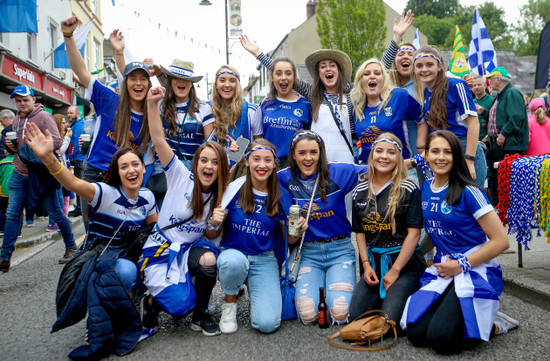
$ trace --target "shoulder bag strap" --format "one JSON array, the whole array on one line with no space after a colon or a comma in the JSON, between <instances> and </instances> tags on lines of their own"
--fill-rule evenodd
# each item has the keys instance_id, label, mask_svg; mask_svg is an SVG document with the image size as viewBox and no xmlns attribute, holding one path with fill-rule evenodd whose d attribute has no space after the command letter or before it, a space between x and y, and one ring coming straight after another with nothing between
<instances>
[{"instance_id":1,"label":"shoulder bag strap","mask_svg":"<svg viewBox=\"0 0 550 361\"><path fill-rule=\"evenodd\" d=\"M325 95L325 98L328 103L333 119L336 124L336 125L344 139L353 157L355 158L353 148L348 139L343 128L340 125L338 121L334 112L334 110L331 105L331 103L327 97ZM352 119L349 119L350 123L352 122Z\"/></svg>"},{"instance_id":2,"label":"shoulder bag strap","mask_svg":"<svg viewBox=\"0 0 550 361\"><path fill-rule=\"evenodd\" d=\"M301 255L302 248L305 236L305 231L301 238L300 244L296 253L296 255L292 263L290 270L291 273L300 259ZM319 180L319 173L318 173L315 184L313 189L308 208L307 216L306 217L306 222L310 221L309 220L312 203L318 186Z\"/></svg>"}]
</instances>

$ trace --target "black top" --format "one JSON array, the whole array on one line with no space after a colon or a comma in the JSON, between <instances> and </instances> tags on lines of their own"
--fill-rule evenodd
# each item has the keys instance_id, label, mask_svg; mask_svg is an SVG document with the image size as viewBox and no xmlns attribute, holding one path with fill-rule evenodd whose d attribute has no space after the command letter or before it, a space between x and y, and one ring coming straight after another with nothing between
<instances>
[{"instance_id":1,"label":"black top","mask_svg":"<svg viewBox=\"0 0 550 361\"><path fill-rule=\"evenodd\" d=\"M388 198L393 183L389 182L367 203L367 199L369 183L364 181L358 184L353 193L352 228L354 232L365 234L367 246L388 248L389 247L401 246L408 233L407 228L423 228L420 192L417 186L411 180L404 180L401 186L405 192L399 204L395 214L396 232L392 235L392 226L390 220L384 221L388 206Z\"/></svg>"}]
</instances>

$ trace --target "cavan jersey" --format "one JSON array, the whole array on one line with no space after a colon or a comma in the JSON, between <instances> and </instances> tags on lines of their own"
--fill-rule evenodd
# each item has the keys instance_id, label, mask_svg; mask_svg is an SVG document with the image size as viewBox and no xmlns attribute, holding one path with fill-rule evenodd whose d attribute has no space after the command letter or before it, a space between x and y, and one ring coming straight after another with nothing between
<instances>
[{"instance_id":1,"label":"cavan jersey","mask_svg":"<svg viewBox=\"0 0 550 361\"><path fill-rule=\"evenodd\" d=\"M468 125L466 120L468 116L477 116L476 108L473 99L472 94L467 84L463 80L454 78L448 78L449 86L446 97L446 104L448 115L447 124L448 124L446 129L452 132L460 138L466 137ZM430 107L431 93L426 87L425 92L424 116L430 125L429 111ZM430 127L430 132L437 130Z\"/></svg>"},{"instance_id":2,"label":"cavan jersey","mask_svg":"<svg viewBox=\"0 0 550 361\"><path fill-rule=\"evenodd\" d=\"M171 148L178 157L182 156L188 159L192 159L197 149L204 141L204 132L203 127L214 122L214 118L212 116L211 107L205 103L201 102L199 106L199 110L192 115L187 113L189 100L186 103L176 104L176 120L177 128L176 133L172 135L169 131L168 124L164 119L163 124L166 136L166 140Z\"/></svg>"},{"instance_id":3,"label":"cavan jersey","mask_svg":"<svg viewBox=\"0 0 550 361\"><path fill-rule=\"evenodd\" d=\"M239 204L239 192L235 195L226 208L228 215L224 223L224 234L221 242L221 246L229 249L236 249L247 255L255 255L272 250L276 247L279 235L279 231L275 227L280 227L279 222L283 217L281 212L277 215L273 217L269 217L266 213L266 209L267 193L254 190L255 202L253 214L245 214Z\"/></svg>"},{"instance_id":4,"label":"cavan jersey","mask_svg":"<svg viewBox=\"0 0 550 361\"><path fill-rule=\"evenodd\" d=\"M326 202L324 202L316 191L311 209L308 227L304 241L314 241L321 238L330 238L343 235L349 236L351 231L351 226L346 214L345 197L357 185L359 174L366 172L367 166L360 166L349 163L329 163L329 190L326 197ZM278 172L278 176L281 186L289 192L292 198L291 202L300 206L302 216L306 217L312 190L313 190L317 174L305 179L293 174L289 167ZM290 209L290 204L283 204L285 210Z\"/></svg>"},{"instance_id":5,"label":"cavan jersey","mask_svg":"<svg viewBox=\"0 0 550 361\"><path fill-rule=\"evenodd\" d=\"M93 243L101 243L106 244L111 238L122 222L124 222L118 233L114 236L111 247L123 246L119 241L123 235L129 232L134 231L144 226L147 217L156 213L156 205L153 193L148 188L140 188L137 200L130 199L123 191L121 187L116 188L104 183L100 182L98 183L93 183L95 190L94 196L90 204L93 210L90 220L89 233L85 244L81 249L87 249Z\"/></svg>"},{"instance_id":6,"label":"cavan jersey","mask_svg":"<svg viewBox=\"0 0 550 361\"><path fill-rule=\"evenodd\" d=\"M424 182L421 193L422 207L425 229L429 235L432 242L441 254L464 253L473 247L487 242L486 235L477 220L494 209L483 190L473 186L467 186L457 204L451 205L446 202L445 195L449 185L437 189L432 186L433 179Z\"/></svg>"},{"instance_id":7,"label":"cavan jersey","mask_svg":"<svg viewBox=\"0 0 550 361\"><path fill-rule=\"evenodd\" d=\"M277 158L287 158L290 142L294 134L297 130L310 128L311 118L309 101L305 98L300 96L298 99L290 101L278 98L269 98L260 105L260 111L256 112L261 118L263 133L263 138L269 141L277 147Z\"/></svg>"},{"instance_id":8,"label":"cavan jersey","mask_svg":"<svg viewBox=\"0 0 550 361\"><path fill-rule=\"evenodd\" d=\"M167 226L187 219L193 215L193 211L190 207L194 186L194 176L175 155L164 170L166 175L167 187L167 192L159 216L156 229L159 230ZM210 202L206 202L202 218L199 221L193 218L179 226L171 228L165 231L153 233L148 239L144 247L144 250L149 247L157 246L167 241L174 243L172 244L192 243L203 236L206 228L206 219L210 212ZM203 201L207 200L211 197L211 193L203 193Z\"/></svg>"},{"instance_id":9,"label":"cavan jersey","mask_svg":"<svg viewBox=\"0 0 550 361\"><path fill-rule=\"evenodd\" d=\"M377 137L384 132L391 132L400 140L403 146L402 154L405 159L410 158L412 154L407 125L407 120L411 119L420 125L423 121L421 115L422 112L421 107L417 100L413 97L404 89L396 88L391 92L391 97L387 104L383 109L379 109L379 105L373 106L366 106L363 112L364 118L361 120L357 120L354 112L355 128L355 133L357 137L361 142L361 152L360 159L366 164L373 144Z\"/></svg>"},{"instance_id":10,"label":"cavan jersey","mask_svg":"<svg viewBox=\"0 0 550 361\"><path fill-rule=\"evenodd\" d=\"M359 183L353 192L352 230L357 233L364 233L365 235L367 246L374 247L389 247L402 246L405 239L408 234L407 228L423 228L420 204L420 191L412 181L408 180L404 180L401 184L403 195L397 207L395 214L395 224L396 228L394 233L390 219L385 220L389 204L390 192L394 184L390 181L375 195L373 191L373 198L367 200L370 185L367 181Z\"/></svg>"},{"instance_id":11,"label":"cavan jersey","mask_svg":"<svg viewBox=\"0 0 550 361\"><path fill-rule=\"evenodd\" d=\"M119 148L115 141L114 133L115 115L119 102L120 96L113 90L107 87L92 77L88 86L85 97L93 103L97 116L94 132L87 163L96 168L103 170L107 170L114 154ZM143 119L143 114L136 112L132 110L130 120L130 131L132 135L130 141L130 146L137 150L141 144L141 140L139 137Z\"/></svg>"}]
</instances>

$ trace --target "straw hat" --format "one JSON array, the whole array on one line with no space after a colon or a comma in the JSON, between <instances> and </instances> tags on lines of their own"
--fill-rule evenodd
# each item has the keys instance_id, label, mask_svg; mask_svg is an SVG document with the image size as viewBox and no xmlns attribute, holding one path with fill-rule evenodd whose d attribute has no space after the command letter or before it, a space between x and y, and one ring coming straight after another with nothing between
<instances>
[{"instance_id":1,"label":"straw hat","mask_svg":"<svg viewBox=\"0 0 550 361\"><path fill-rule=\"evenodd\" d=\"M173 77L190 81L196 83L200 81L203 77L202 75L198 76L194 76L194 64L189 61L184 61L176 58L168 68L166 68L162 65L160 66L162 71L166 76Z\"/></svg>"},{"instance_id":2,"label":"straw hat","mask_svg":"<svg viewBox=\"0 0 550 361\"><path fill-rule=\"evenodd\" d=\"M352 66L350 57L345 53L341 51L337 50L329 49L321 49L313 52L306 57L305 62L307 68L312 78L317 79L318 77L318 73L316 70L316 66L320 61L325 60L332 60L336 62L340 67L342 73L341 75L345 83L349 82L351 78L352 72Z\"/></svg>"}]
</instances>

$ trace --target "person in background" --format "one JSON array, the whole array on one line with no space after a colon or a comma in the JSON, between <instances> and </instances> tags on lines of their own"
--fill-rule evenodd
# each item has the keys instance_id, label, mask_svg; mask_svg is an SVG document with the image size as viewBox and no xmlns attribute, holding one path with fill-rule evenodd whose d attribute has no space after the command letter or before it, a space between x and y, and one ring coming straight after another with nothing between
<instances>
[{"instance_id":1,"label":"person in background","mask_svg":"<svg viewBox=\"0 0 550 361\"><path fill-rule=\"evenodd\" d=\"M527 156L532 156L550 153L550 118L545 113L546 110L544 100L540 98L535 98L530 102L529 107L531 114L528 119L529 127L529 144L526 153Z\"/></svg>"},{"instance_id":2,"label":"person in background","mask_svg":"<svg viewBox=\"0 0 550 361\"><path fill-rule=\"evenodd\" d=\"M487 132L488 114L487 110L489 110L491 106L494 99L489 93L486 79L476 74L472 74L470 82L472 83L470 87L474 96L474 102L477 111L480 124L480 130L478 139L484 144L486 151L488 142Z\"/></svg>"},{"instance_id":3,"label":"person in background","mask_svg":"<svg viewBox=\"0 0 550 361\"><path fill-rule=\"evenodd\" d=\"M5 145L6 133L12 131L12 125L15 115L12 111L8 109L3 109L5 110L0 111L0 123L3 127L1 132L0 139L0 160L6 156L3 151L5 149Z\"/></svg>"},{"instance_id":4,"label":"person in background","mask_svg":"<svg viewBox=\"0 0 550 361\"><path fill-rule=\"evenodd\" d=\"M0 231L2 236L4 233L4 228L6 216L6 211L8 206L9 198L9 182L13 172L14 166L14 158L15 154L10 147L5 146L4 151L4 157L0 161Z\"/></svg>"},{"instance_id":5,"label":"person in background","mask_svg":"<svg viewBox=\"0 0 550 361\"><path fill-rule=\"evenodd\" d=\"M84 119L82 118L80 108L75 105L71 105L67 110L67 120L72 134L70 140L69 150L67 151L68 159L73 169L74 175L78 178L82 180L84 168L85 154L80 153L79 139L83 131L84 125ZM76 217L81 215L80 197L76 196L75 209L67 214L71 217Z\"/></svg>"}]
</instances>

